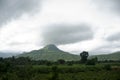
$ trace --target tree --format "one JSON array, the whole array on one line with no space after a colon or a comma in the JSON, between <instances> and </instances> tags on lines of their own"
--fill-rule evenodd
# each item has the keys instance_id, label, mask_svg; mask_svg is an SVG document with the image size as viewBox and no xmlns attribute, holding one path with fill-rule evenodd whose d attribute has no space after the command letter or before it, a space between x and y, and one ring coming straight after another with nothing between
<instances>
[{"instance_id":1,"label":"tree","mask_svg":"<svg viewBox=\"0 0 120 80\"><path fill-rule=\"evenodd\" d=\"M86 62L89 55L90 54L86 51L82 51L84 52L80 53L81 61L83 63L85 63Z\"/></svg>"},{"instance_id":2,"label":"tree","mask_svg":"<svg viewBox=\"0 0 120 80\"><path fill-rule=\"evenodd\" d=\"M60 58L57 62L60 64L65 64L65 60L61 59Z\"/></svg>"}]
</instances>

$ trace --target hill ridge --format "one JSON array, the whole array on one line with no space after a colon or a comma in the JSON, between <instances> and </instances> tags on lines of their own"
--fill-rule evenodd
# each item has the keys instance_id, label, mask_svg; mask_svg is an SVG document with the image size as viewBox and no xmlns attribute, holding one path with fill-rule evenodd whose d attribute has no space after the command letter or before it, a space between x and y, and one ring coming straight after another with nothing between
<instances>
[{"instance_id":1,"label":"hill ridge","mask_svg":"<svg viewBox=\"0 0 120 80\"><path fill-rule=\"evenodd\" d=\"M54 45L52 44L48 44L50 45L47 45L41 49L37 50L35 50L28 52L18 55L18 57L28 57L34 60L45 60L56 61L60 59L63 59L67 61L76 60L80 60L80 57L77 55L71 54L67 52L65 52L61 50Z\"/></svg>"},{"instance_id":2,"label":"hill ridge","mask_svg":"<svg viewBox=\"0 0 120 80\"><path fill-rule=\"evenodd\" d=\"M114 52L109 54L105 54L95 55L91 56L91 58L96 56L96 58L97 56L99 61L108 60L116 60L114 61L119 60L120 60L120 51L116 51L118 52Z\"/></svg>"}]
</instances>

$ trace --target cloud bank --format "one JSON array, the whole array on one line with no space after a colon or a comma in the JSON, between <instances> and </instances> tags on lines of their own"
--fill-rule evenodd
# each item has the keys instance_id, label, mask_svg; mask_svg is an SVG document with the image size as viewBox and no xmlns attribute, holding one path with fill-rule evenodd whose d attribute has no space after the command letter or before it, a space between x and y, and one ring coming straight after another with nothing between
<instances>
[{"instance_id":1,"label":"cloud bank","mask_svg":"<svg viewBox=\"0 0 120 80\"><path fill-rule=\"evenodd\" d=\"M120 0L92 0L92 1L97 3L96 6L97 4L98 8L104 11L109 11L107 12L116 13L118 16L120 13Z\"/></svg>"},{"instance_id":2,"label":"cloud bank","mask_svg":"<svg viewBox=\"0 0 120 80\"><path fill-rule=\"evenodd\" d=\"M10 2L9 0L0 0L0 26L2 26L0 29L0 51L16 51L20 52L33 50L38 49L46 45L47 44L55 44L62 49L68 52L77 53L78 53L84 50L87 50L91 52L90 54L109 53L107 52L119 51L120 49L120 45L119 47L120 41L119 33L120 31L120 14L119 16L120 10L120 1L118 0L41 0L15 0ZM30 14L34 13L34 15Z\"/></svg>"},{"instance_id":3,"label":"cloud bank","mask_svg":"<svg viewBox=\"0 0 120 80\"><path fill-rule=\"evenodd\" d=\"M80 42L80 41L92 39L94 34L93 33L92 29L87 25L86 24L74 25L69 25L59 24L55 24L57 25L52 25L47 27L44 29L42 34L43 38L43 42L46 44L53 44L60 45L73 43Z\"/></svg>"},{"instance_id":4,"label":"cloud bank","mask_svg":"<svg viewBox=\"0 0 120 80\"><path fill-rule=\"evenodd\" d=\"M113 34L107 37L107 40L110 41L120 41L120 32Z\"/></svg>"},{"instance_id":5,"label":"cloud bank","mask_svg":"<svg viewBox=\"0 0 120 80\"><path fill-rule=\"evenodd\" d=\"M24 13L28 13L33 12L36 10L37 10L37 9L39 5L40 0L15 0L11 1L7 0L0 0L0 25L5 23L14 18L16 18L20 16Z\"/></svg>"}]
</instances>

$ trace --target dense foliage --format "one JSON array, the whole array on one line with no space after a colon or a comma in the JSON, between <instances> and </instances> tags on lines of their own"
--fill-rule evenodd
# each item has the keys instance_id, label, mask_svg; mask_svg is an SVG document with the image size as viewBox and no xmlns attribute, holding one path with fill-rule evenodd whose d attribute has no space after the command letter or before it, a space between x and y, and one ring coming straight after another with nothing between
<instances>
[{"instance_id":1,"label":"dense foliage","mask_svg":"<svg viewBox=\"0 0 120 80\"><path fill-rule=\"evenodd\" d=\"M81 62L85 63L86 62L89 55L89 53L85 51L84 50L81 54L80 52Z\"/></svg>"},{"instance_id":2,"label":"dense foliage","mask_svg":"<svg viewBox=\"0 0 120 80\"><path fill-rule=\"evenodd\" d=\"M79 61L66 61L62 59L59 60L54 62L49 61L45 60L41 60L37 61L31 60L28 58L21 57L17 58L15 58L14 56L10 58L0 58L0 80L120 80L120 61L111 62L113 61L105 62L96 62L96 64L86 64L89 62L87 62L84 64ZM95 61L95 59L91 59L90 61Z\"/></svg>"}]
</instances>

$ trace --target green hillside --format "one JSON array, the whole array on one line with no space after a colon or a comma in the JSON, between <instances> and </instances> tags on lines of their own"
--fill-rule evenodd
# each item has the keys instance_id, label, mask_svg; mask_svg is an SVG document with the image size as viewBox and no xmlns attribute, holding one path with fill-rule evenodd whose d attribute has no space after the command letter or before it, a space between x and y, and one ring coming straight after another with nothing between
<instances>
[{"instance_id":1,"label":"green hillside","mask_svg":"<svg viewBox=\"0 0 120 80\"><path fill-rule=\"evenodd\" d=\"M95 55L90 57L95 57L95 56L99 59L98 60L102 61L105 60L120 60L120 52L116 52L109 54L97 55Z\"/></svg>"},{"instance_id":2,"label":"green hillside","mask_svg":"<svg viewBox=\"0 0 120 80\"><path fill-rule=\"evenodd\" d=\"M80 56L68 53L69 52L65 52L59 49L54 45L50 44L52 45L48 45L43 48L39 50L32 50L34 51L24 53L17 56L18 57L28 57L32 59L33 60L46 60L55 61L61 59L63 59L67 61L78 60L80 60ZM120 60L120 52L114 52L116 53L107 54L99 55L95 55L88 57L90 58L97 57L99 61L108 60Z\"/></svg>"},{"instance_id":3,"label":"green hillside","mask_svg":"<svg viewBox=\"0 0 120 80\"><path fill-rule=\"evenodd\" d=\"M48 45L43 48L39 50L36 50L29 52L18 55L17 57L28 57L34 60L46 60L55 61L61 59L68 60L66 61L75 60L80 60L80 57L78 55L74 55L67 52L65 52L59 49L54 45L50 44L52 45Z\"/></svg>"}]
</instances>

